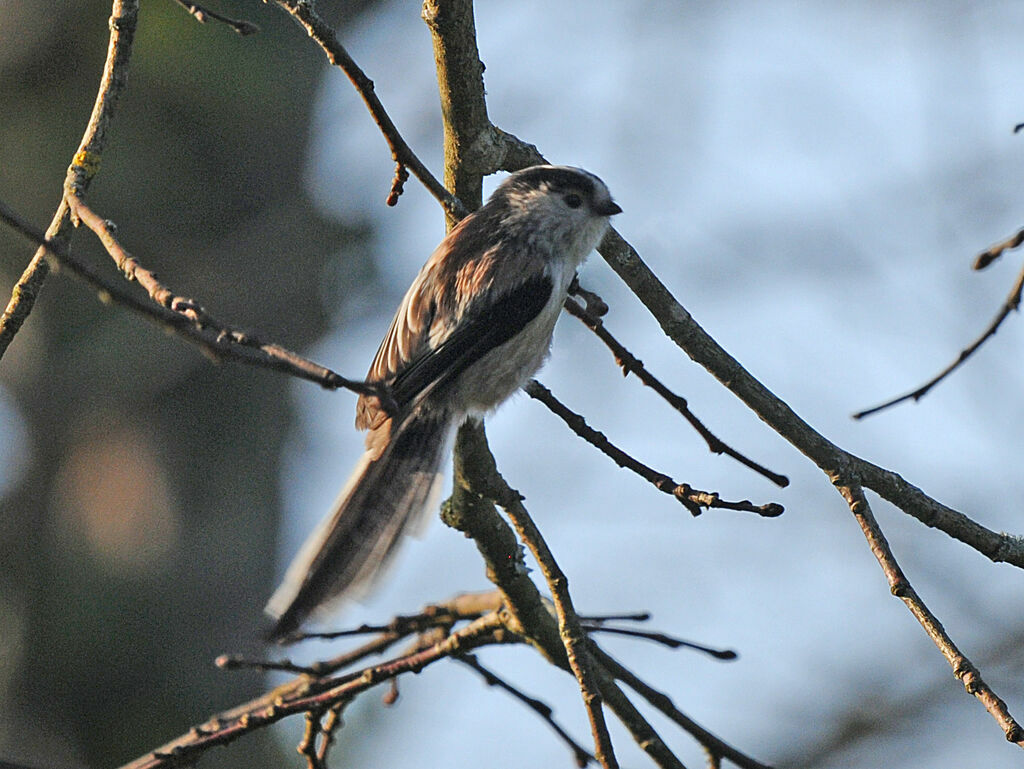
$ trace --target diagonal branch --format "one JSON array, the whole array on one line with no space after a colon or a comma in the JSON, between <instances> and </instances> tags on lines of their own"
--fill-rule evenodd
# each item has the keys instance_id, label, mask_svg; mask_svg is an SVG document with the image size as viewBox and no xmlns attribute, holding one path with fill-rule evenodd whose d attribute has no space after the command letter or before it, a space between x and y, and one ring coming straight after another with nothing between
<instances>
[{"instance_id":1,"label":"diagonal branch","mask_svg":"<svg viewBox=\"0 0 1024 769\"><path fill-rule=\"evenodd\" d=\"M44 254L48 252L72 273L90 285L106 298L133 311L194 343L217 359L228 359L255 366L275 370L317 383L328 389L346 388L355 392L373 394L383 398L386 408L391 398L388 392L378 385L357 380L350 380L279 345L263 341L250 333L231 328L216 321L192 300L176 296L157 281L155 275L141 267L120 245L114 237L108 223L89 209L73 193L69 193L64 204L71 216L72 200L78 214L87 225L95 228L128 279L139 279L150 293L153 304L142 300L118 284L107 280L90 266L74 257L65 243L45 238L45 234L26 222L0 200L0 218L19 232L40 245Z\"/></svg>"},{"instance_id":2,"label":"diagonal branch","mask_svg":"<svg viewBox=\"0 0 1024 769\"><path fill-rule=\"evenodd\" d=\"M569 597L567 579L560 570L522 503L521 496L507 485L498 472L481 423L467 422L457 432L455 456L455 488L442 513L443 522L469 535L485 558L488 576L505 595L509 610L514 620L509 629L520 634L552 662L575 675L583 694L595 740L595 755L603 766L616 765L600 706L603 701L626 727L637 743L662 768L679 769L682 765L653 728L619 688L609 673L594 660ZM521 547L507 524L496 512L491 499L503 507L524 542L531 548L553 593L553 603L542 599L525 566Z\"/></svg>"},{"instance_id":3,"label":"diagonal branch","mask_svg":"<svg viewBox=\"0 0 1024 769\"><path fill-rule=\"evenodd\" d=\"M935 615L930 611L912 586L896 560L858 482L836 477L835 485L848 504L862 530L872 552L878 561L887 580L892 594L901 599L952 667L954 675L962 682L967 692L977 698L1002 728L1008 741L1024 748L1024 730L1009 713L1004 701L993 692L974 665L958 648Z\"/></svg>"},{"instance_id":4,"label":"diagonal branch","mask_svg":"<svg viewBox=\"0 0 1024 769\"><path fill-rule=\"evenodd\" d=\"M914 390L870 408L855 413L851 416L858 420L909 400L918 401L934 387L950 375L965 362L990 338L995 335L1002 324L1012 311L1019 310L1024 290L1024 267L1022 269L1002 306L989 325L977 339L961 351L955 360L932 378Z\"/></svg>"},{"instance_id":5,"label":"diagonal branch","mask_svg":"<svg viewBox=\"0 0 1024 769\"><path fill-rule=\"evenodd\" d=\"M727 455L781 487L788 487L789 479L785 476L774 472L738 452L716 436L690 411L687 400L671 390L645 368L642 362L609 332L600 317L590 310L591 304L599 302L602 307L607 308L597 295L583 289L575 283L576 294L584 294L588 306L584 307L570 297L566 301L564 307L570 314L579 319L608 347L625 374L634 373L644 385L651 388L683 416L686 420L706 442L711 453Z\"/></svg>"},{"instance_id":6,"label":"diagonal branch","mask_svg":"<svg viewBox=\"0 0 1024 769\"><path fill-rule=\"evenodd\" d=\"M618 766L612 747L610 735L601 710L603 698L592 659L585 649L586 637L572 602L568 587L568 579L555 560L543 537L522 504L519 493L507 486L496 473L491 480L502 483L500 487L493 486L487 490L487 497L495 500L505 511L522 540L531 550L551 591L558 623L558 629L570 667L578 682L594 735L596 756L605 769L612 769Z\"/></svg>"},{"instance_id":7,"label":"diagonal branch","mask_svg":"<svg viewBox=\"0 0 1024 769\"><path fill-rule=\"evenodd\" d=\"M108 50L98 92L88 125L66 175L64 196L45 233L45 238L65 247L69 243L72 223L66 195L72 191L82 196L99 169L110 126L121 94L125 88L139 5L138 0L114 0L109 21L110 33ZM4 355L10 344L33 309L35 301L49 273L49 264L46 259L47 248L40 246L14 288L10 299L0 321L0 359Z\"/></svg>"},{"instance_id":8,"label":"diagonal branch","mask_svg":"<svg viewBox=\"0 0 1024 769\"><path fill-rule=\"evenodd\" d=\"M599 253L659 323L665 334L693 360L707 370L776 432L811 460L829 477L858 477L863 486L875 491L902 511L964 543L997 562L1007 562L1024 569L1024 538L992 531L963 514L933 499L898 475L847 452L816 431L789 406L754 377L701 327L643 261L635 249L612 227L599 247ZM510 134L502 133L506 141L516 143L515 160L524 163L543 162L543 156L531 145L525 144ZM1003 728L1005 724L997 715L996 719Z\"/></svg>"},{"instance_id":9,"label":"diagonal branch","mask_svg":"<svg viewBox=\"0 0 1024 769\"><path fill-rule=\"evenodd\" d=\"M622 467L628 469L648 481L658 490L673 496L695 516L701 515L702 508L728 509L755 513L764 517L775 517L783 513L782 505L775 503L756 505L747 500L736 502L721 499L716 492L707 492L692 488L687 483L679 484L670 477L640 462L610 442L604 434L590 427L581 415L572 411L558 400L546 387L536 380L531 380L523 389L531 397L541 402L556 415L578 436L595 447Z\"/></svg>"},{"instance_id":10,"label":"diagonal branch","mask_svg":"<svg viewBox=\"0 0 1024 769\"><path fill-rule=\"evenodd\" d=\"M160 769L192 763L212 747L224 745L292 715L311 712L323 712L348 702L361 693L406 673L416 673L436 662L487 644L503 643L509 640L499 613L491 612L446 635L435 643L376 665L332 678L314 679L304 676L247 704L219 714L181 736L125 765L120 769Z\"/></svg>"},{"instance_id":11,"label":"diagonal branch","mask_svg":"<svg viewBox=\"0 0 1024 769\"><path fill-rule=\"evenodd\" d=\"M492 671L481 664L475 654L453 656L453 659L469 667L479 674L488 686L497 687L505 691L534 711L544 720L569 747L573 752L576 763L581 769L597 759L578 743L553 719L553 711L551 707L539 700L526 694L497 675Z\"/></svg>"},{"instance_id":12,"label":"diagonal branch","mask_svg":"<svg viewBox=\"0 0 1024 769\"><path fill-rule=\"evenodd\" d=\"M727 759L743 769L771 769L768 766L745 754L708 731L679 710L668 696L645 682L611 656L596 647L594 653L603 666L617 679L633 690L659 711L696 739L710 755Z\"/></svg>"},{"instance_id":13,"label":"diagonal branch","mask_svg":"<svg viewBox=\"0 0 1024 769\"><path fill-rule=\"evenodd\" d=\"M342 70L359 93L388 144L394 161L401 167L408 168L446 210L451 217L462 218L466 213L466 209L460 200L449 192L430 172L414 153L399 132L375 92L373 82L358 65L339 41L335 32L317 12L313 3L303 0L275 0L276 4L292 16L301 25L324 52L331 64L337 66ZM393 185L387 201L393 205L397 200Z\"/></svg>"}]
</instances>

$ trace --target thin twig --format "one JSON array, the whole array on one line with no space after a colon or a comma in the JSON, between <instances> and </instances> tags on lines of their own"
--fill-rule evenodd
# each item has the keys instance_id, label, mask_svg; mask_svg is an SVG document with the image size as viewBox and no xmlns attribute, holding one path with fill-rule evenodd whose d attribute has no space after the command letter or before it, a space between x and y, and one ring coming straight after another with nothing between
<instances>
[{"instance_id":1,"label":"thin twig","mask_svg":"<svg viewBox=\"0 0 1024 769\"><path fill-rule=\"evenodd\" d=\"M977 255L972 265L973 270L980 270L984 269L997 259L1002 256L1004 252L1017 248L1024 242L1024 229L1020 229L1017 233L995 244Z\"/></svg>"},{"instance_id":2,"label":"thin twig","mask_svg":"<svg viewBox=\"0 0 1024 769\"><path fill-rule=\"evenodd\" d=\"M226 671L248 669L264 672L284 672L302 675L318 675L319 673L313 666L296 664L287 659L275 660L268 660L254 659L238 655L222 654L215 659L214 664L219 668Z\"/></svg>"},{"instance_id":3,"label":"thin twig","mask_svg":"<svg viewBox=\"0 0 1024 769\"><path fill-rule=\"evenodd\" d=\"M590 304L600 300L600 306L606 310L607 306L595 293L587 291L584 295L587 307L583 307L571 297L566 299L564 307L570 314L579 319L608 347L625 374L634 373L644 385L651 388L683 416L705 441L710 451L716 454L725 454L782 487L788 486L790 480L785 476L772 471L735 450L710 431L689 409L687 400L667 387L647 369L641 361L637 358L608 331L600 317L590 312ZM578 292L582 290L577 283L575 287Z\"/></svg>"},{"instance_id":4,"label":"thin twig","mask_svg":"<svg viewBox=\"0 0 1024 769\"><path fill-rule=\"evenodd\" d=\"M329 750L335 740L335 732L342 723L342 719L341 715L346 703L339 703L329 709L326 716L322 721L320 726L321 736L321 743L317 754L318 760L326 766L326 761ZM398 679L392 679L392 685L396 685Z\"/></svg>"},{"instance_id":5,"label":"thin twig","mask_svg":"<svg viewBox=\"0 0 1024 769\"><path fill-rule=\"evenodd\" d=\"M237 33L242 36L256 35L260 30L256 24L245 20L236 20L213 11L187 0L173 0L183 8L200 23L205 23L210 20L218 21L229 26Z\"/></svg>"},{"instance_id":6,"label":"thin twig","mask_svg":"<svg viewBox=\"0 0 1024 769\"><path fill-rule=\"evenodd\" d=\"M700 515L703 508L719 508L755 513L764 517L776 517L784 512L783 506L777 503L755 505L748 500L734 502L721 499L716 492L708 492L695 489L686 484L676 483L671 477L644 464L610 442L604 434L590 427L582 416L566 407L546 387L536 380L531 380L523 389L529 395L542 403L563 421L574 433L609 457L621 467L628 469L646 480L659 490L676 498L694 516Z\"/></svg>"},{"instance_id":7,"label":"thin twig","mask_svg":"<svg viewBox=\"0 0 1024 769\"><path fill-rule=\"evenodd\" d=\"M630 613L616 614L588 615L580 615L580 620L595 625L599 625L611 621L621 621L644 622L649 621L652 617L651 613L647 611Z\"/></svg>"},{"instance_id":8,"label":"thin twig","mask_svg":"<svg viewBox=\"0 0 1024 769\"><path fill-rule=\"evenodd\" d=\"M887 580L892 594L901 599L952 667L955 677L961 681L968 693L976 697L1002 728L1008 741L1024 748L1024 730L1009 713L1004 701L996 695L982 678L977 668L957 647L935 615L930 611L912 586L896 560L882 531L872 512L859 482L838 476L834 480L837 488L847 502Z\"/></svg>"},{"instance_id":9,"label":"thin twig","mask_svg":"<svg viewBox=\"0 0 1024 769\"><path fill-rule=\"evenodd\" d=\"M625 727L637 745L662 769L685 769L684 765L675 755L648 720L625 694L618 685L611 673L593 654L595 645L588 641L587 657L593 665L602 694L608 707Z\"/></svg>"},{"instance_id":10,"label":"thin twig","mask_svg":"<svg viewBox=\"0 0 1024 769\"><path fill-rule=\"evenodd\" d=\"M64 187L66 192L73 190L80 195L84 193L99 169L110 126L121 94L126 84L127 74L138 14L138 0L114 0L109 21L110 33L108 50L98 92L87 128L67 172ZM35 301L49 273L49 263L46 258L46 248L39 247L16 284L0 322L0 359L4 355L10 344L33 309ZM43 237L65 247L69 243L71 231L71 220L65 194Z\"/></svg>"},{"instance_id":11,"label":"thin twig","mask_svg":"<svg viewBox=\"0 0 1024 769\"><path fill-rule=\"evenodd\" d=\"M409 176L409 172L406 166L399 161L396 165L395 174L393 178L390 191L385 204L392 207L396 206L402 193L404 192L404 186Z\"/></svg>"},{"instance_id":12,"label":"thin twig","mask_svg":"<svg viewBox=\"0 0 1024 769\"><path fill-rule=\"evenodd\" d=\"M452 656L453 660L466 665L477 672L489 686L501 688L526 705L540 716L573 751L577 766L583 768L591 762L596 762L596 758L571 737L553 718L553 709L545 703L526 694L498 676L492 671L481 664L476 656L472 654Z\"/></svg>"},{"instance_id":13,"label":"thin twig","mask_svg":"<svg viewBox=\"0 0 1024 769\"><path fill-rule=\"evenodd\" d=\"M612 657L595 646L593 652L600 663L617 679L621 681L698 741L708 752L728 759L743 769L770 769L770 767L745 754L708 731L679 710L668 696L649 685Z\"/></svg>"},{"instance_id":14,"label":"thin twig","mask_svg":"<svg viewBox=\"0 0 1024 769\"><path fill-rule=\"evenodd\" d=\"M590 634L602 632L647 640L673 649L680 648L689 648L703 653L720 660L734 660L738 658L737 651L726 649L722 650L709 647L705 645L677 638L660 632L640 630L633 628L625 628L598 623L593 624L581 618L585 630Z\"/></svg>"},{"instance_id":15,"label":"thin twig","mask_svg":"<svg viewBox=\"0 0 1024 769\"><path fill-rule=\"evenodd\" d=\"M456 620L475 618L485 612L478 612L475 616L465 615L456 615L452 613L434 613L426 612L415 615L401 615L386 624L380 625L363 624L357 627L333 631L298 633L287 638L286 642L291 643L310 639L329 640L351 636L384 633L395 633L403 636L419 633L431 628L446 627L451 626Z\"/></svg>"},{"instance_id":16,"label":"thin twig","mask_svg":"<svg viewBox=\"0 0 1024 769\"><path fill-rule=\"evenodd\" d=\"M410 170L451 215L461 219L467 213L463 204L436 179L414 153L397 129L375 92L373 82L352 58L337 38L336 33L316 11L313 3L303 0L275 0L276 4L296 19L309 35L322 49L331 63L342 70L359 93L388 144L394 161Z\"/></svg>"},{"instance_id":17,"label":"thin twig","mask_svg":"<svg viewBox=\"0 0 1024 769\"><path fill-rule=\"evenodd\" d=\"M111 254L127 276L141 279L155 302L145 302L119 285L105 279L90 266L74 257L66 245L56 240L51 240L0 201L0 218L22 234L42 246L75 275L88 283L104 297L151 320L196 344L217 359L228 359L255 366L279 371L317 383L328 389L344 388L355 392L376 395L388 407L391 397L385 388L377 384L348 379L279 345L263 341L251 333L232 328L216 321L192 300L176 296L157 281L152 273L144 269L122 249L113 236L108 222L92 212L78 200L77 211L82 220L96 226L102 240L110 245ZM76 195L68 194L68 200L77 200Z\"/></svg>"},{"instance_id":18,"label":"thin twig","mask_svg":"<svg viewBox=\"0 0 1024 769\"><path fill-rule=\"evenodd\" d=\"M307 769L327 769L318 751L317 740L321 733L321 719L322 711L309 710L305 715L305 727L303 736L297 747L297 752L307 759Z\"/></svg>"},{"instance_id":19,"label":"thin twig","mask_svg":"<svg viewBox=\"0 0 1024 769\"><path fill-rule=\"evenodd\" d=\"M963 350L953 362L927 382L912 391L870 408L855 413L851 416L858 420L909 400L918 401L934 387L957 369L991 337L995 335L1001 325L1011 312L1019 309L1024 291L1024 268L1022 268L1006 300L995 317L986 329L976 340Z\"/></svg>"},{"instance_id":20,"label":"thin twig","mask_svg":"<svg viewBox=\"0 0 1024 769\"><path fill-rule=\"evenodd\" d=\"M415 673L438 661L483 645L508 642L509 637L497 612L481 617L458 629L431 646L355 672L328 679L310 679L306 677L245 705L220 714L193 728L186 734L125 765L121 769L155 769L191 763L212 747L227 744L253 731L299 713L322 712L352 700L358 694L406 673Z\"/></svg>"}]
</instances>

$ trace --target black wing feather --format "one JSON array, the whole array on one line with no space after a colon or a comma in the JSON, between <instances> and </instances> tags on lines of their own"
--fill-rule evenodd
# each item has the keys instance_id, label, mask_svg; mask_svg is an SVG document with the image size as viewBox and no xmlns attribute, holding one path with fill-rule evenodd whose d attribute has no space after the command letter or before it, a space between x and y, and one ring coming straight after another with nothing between
<instances>
[{"instance_id":1,"label":"black wing feather","mask_svg":"<svg viewBox=\"0 0 1024 769\"><path fill-rule=\"evenodd\" d=\"M411 406L436 389L450 382L490 351L510 340L539 314L551 297L553 283L549 276L539 275L522 283L483 310L469 312L460 322L456 330L437 346L412 361L398 373L390 383L393 397L400 406Z\"/></svg>"}]
</instances>

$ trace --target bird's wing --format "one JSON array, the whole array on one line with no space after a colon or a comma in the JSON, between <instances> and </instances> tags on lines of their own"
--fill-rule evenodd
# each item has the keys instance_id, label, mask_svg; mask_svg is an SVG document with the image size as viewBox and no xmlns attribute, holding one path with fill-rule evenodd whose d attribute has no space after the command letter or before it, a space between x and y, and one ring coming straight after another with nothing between
<instances>
[{"instance_id":1,"label":"bird's wing","mask_svg":"<svg viewBox=\"0 0 1024 769\"><path fill-rule=\"evenodd\" d=\"M542 273L519 284L484 307L471 308L452 331L435 346L426 349L399 370L390 383L395 401L401 405L412 405L430 393L455 379L470 366L492 350L507 342L537 316L550 299L553 289L552 279Z\"/></svg>"}]
</instances>

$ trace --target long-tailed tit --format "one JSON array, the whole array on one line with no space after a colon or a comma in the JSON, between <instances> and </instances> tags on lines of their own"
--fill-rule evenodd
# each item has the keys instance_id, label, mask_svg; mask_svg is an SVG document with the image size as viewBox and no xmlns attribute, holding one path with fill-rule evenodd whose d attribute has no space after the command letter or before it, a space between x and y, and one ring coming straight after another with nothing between
<instances>
[{"instance_id":1,"label":"long-tailed tit","mask_svg":"<svg viewBox=\"0 0 1024 769\"><path fill-rule=\"evenodd\" d=\"M436 248L406 293L370 368L367 380L388 384L396 407L389 414L375 396L360 396L355 425L367 431L366 450L332 508L301 549L265 610L276 620L269 637L280 640L295 632L309 615L337 597L367 584L395 549L404 530L423 513L437 484L439 466L452 429L468 416L480 416L499 405L528 381L548 355L554 326L576 270L604 236L611 216L621 211L600 178L574 167L541 165L516 172L503 181L482 208L461 221Z\"/></svg>"}]
</instances>

